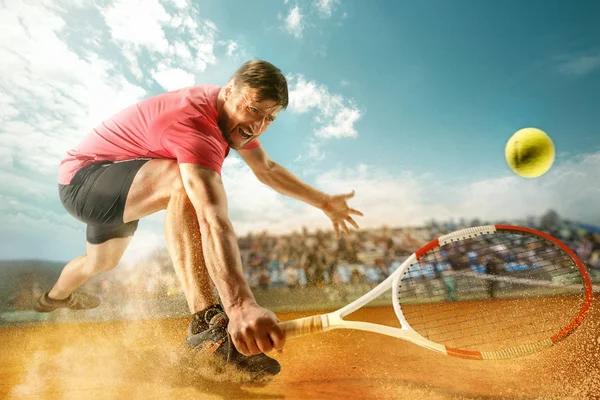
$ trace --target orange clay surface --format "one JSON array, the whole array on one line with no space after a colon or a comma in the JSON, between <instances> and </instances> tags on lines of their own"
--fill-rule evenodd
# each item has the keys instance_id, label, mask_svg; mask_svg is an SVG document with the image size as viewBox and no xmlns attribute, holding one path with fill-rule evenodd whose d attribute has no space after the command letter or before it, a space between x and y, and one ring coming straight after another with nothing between
<instances>
[{"instance_id":1,"label":"orange clay surface","mask_svg":"<svg viewBox=\"0 0 600 400\"><path fill-rule=\"evenodd\" d=\"M440 355L404 341L376 334L346 330L341 330L288 340L283 354L271 354L282 363L282 371L269 383L258 385L242 384L231 371L226 370L220 375L213 375L205 360L185 361L189 356L182 345L188 321L181 319L45 325L0 329L0 399L345 399L600 399L600 317L597 298L583 326L559 345L532 356L505 361L469 361ZM351 318L394 325L398 322L390 307L358 310ZM285 320L310 315L306 313L280 313L278 318Z\"/></svg>"}]
</instances>

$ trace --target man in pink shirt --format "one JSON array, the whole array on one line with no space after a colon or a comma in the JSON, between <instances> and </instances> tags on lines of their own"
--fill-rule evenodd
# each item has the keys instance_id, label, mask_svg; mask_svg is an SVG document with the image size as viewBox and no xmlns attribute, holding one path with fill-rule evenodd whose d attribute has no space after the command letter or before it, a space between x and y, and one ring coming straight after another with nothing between
<instances>
[{"instance_id":1,"label":"man in pink shirt","mask_svg":"<svg viewBox=\"0 0 600 400\"><path fill-rule=\"evenodd\" d=\"M227 200L220 174L223 162L231 147L236 150L261 182L284 194L320 208L331 219L338 237L341 229L349 233L346 223L359 228L350 214L363 215L346 203L355 193L332 196L312 188L269 158L258 139L288 104L287 81L279 69L263 60L252 60L240 67L225 86L199 85L151 97L129 107L102 123L88 134L78 146L68 152L59 169L59 190L61 201L69 213L86 224L87 253L67 263L53 288L38 299L36 309L41 312L49 312L58 308L85 309L97 307L100 302L96 296L75 291L92 277L112 269L118 264L134 233L139 219L166 208L165 237L168 250L192 314L186 344L197 349L205 349L255 376L273 376L280 371L279 362L263 354L274 349L282 350L285 338L274 314L257 304L243 273L237 239L227 213Z\"/></svg>"}]
</instances>

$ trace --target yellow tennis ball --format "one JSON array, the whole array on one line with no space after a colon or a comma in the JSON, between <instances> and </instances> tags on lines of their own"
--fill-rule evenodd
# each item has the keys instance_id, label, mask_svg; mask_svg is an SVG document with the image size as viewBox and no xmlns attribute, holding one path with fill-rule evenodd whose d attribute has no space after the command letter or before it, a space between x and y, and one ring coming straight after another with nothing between
<instances>
[{"instance_id":1,"label":"yellow tennis ball","mask_svg":"<svg viewBox=\"0 0 600 400\"><path fill-rule=\"evenodd\" d=\"M544 131L534 128L525 128L516 132L508 141L505 148L505 158L510 168L517 174L523 177L530 178L536 178L546 173L551 167L555 158L555 148L551 139Z\"/></svg>"}]
</instances>

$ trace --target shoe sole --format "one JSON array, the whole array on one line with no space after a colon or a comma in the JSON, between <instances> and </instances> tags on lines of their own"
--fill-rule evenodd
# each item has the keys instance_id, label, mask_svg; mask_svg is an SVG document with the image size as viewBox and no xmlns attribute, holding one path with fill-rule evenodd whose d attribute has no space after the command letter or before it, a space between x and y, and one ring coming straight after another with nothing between
<instances>
[{"instance_id":1,"label":"shoe sole","mask_svg":"<svg viewBox=\"0 0 600 400\"><path fill-rule=\"evenodd\" d=\"M241 373L246 374L250 377L250 382L263 381L269 381L282 370L280 364L275 364L268 366L257 372L253 371L249 371L242 368L232 363L228 363L224 360L218 356L214 355L216 363L215 367L219 368L219 364L223 363L223 367L224 365L228 365L234 368ZM210 348L202 345L196 346L192 344L186 338L184 345L189 349L193 351L202 351L204 350L207 354L211 353Z\"/></svg>"},{"instance_id":2,"label":"shoe sole","mask_svg":"<svg viewBox=\"0 0 600 400\"><path fill-rule=\"evenodd\" d=\"M84 305L75 303L70 306L62 305L55 306L57 305L45 304L40 301L41 297L36 300L33 309L36 311L42 313L47 313L55 311L61 308L65 308L78 311L84 310L88 310L96 308L101 304L101 300L97 298L93 299L93 303Z\"/></svg>"}]
</instances>

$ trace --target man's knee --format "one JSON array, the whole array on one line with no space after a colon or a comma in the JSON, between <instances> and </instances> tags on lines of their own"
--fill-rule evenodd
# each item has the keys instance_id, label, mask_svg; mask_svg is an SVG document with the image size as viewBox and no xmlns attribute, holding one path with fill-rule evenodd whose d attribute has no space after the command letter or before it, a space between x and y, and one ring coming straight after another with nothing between
<instances>
[{"instance_id":1,"label":"man's knee","mask_svg":"<svg viewBox=\"0 0 600 400\"><path fill-rule=\"evenodd\" d=\"M178 192L185 191L184 185L182 179L180 170L178 162L174 160L171 162L169 162L166 168L165 174L168 178L168 182L170 183L172 192Z\"/></svg>"},{"instance_id":2,"label":"man's knee","mask_svg":"<svg viewBox=\"0 0 600 400\"><path fill-rule=\"evenodd\" d=\"M170 168L169 174L171 178L170 178L171 188L170 197L178 197L178 199L185 199L189 204L189 199L181 175L181 174L178 166L176 162L174 167Z\"/></svg>"},{"instance_id":3,"label":"man's knee","mask_svg":"<svg viewBox=\"0 0 600 400\"><path fill-rule=\"evenodd\" d=\"M84 268L90 275L95 275L112 270L117 266L129 244L131 240L131 236L125 237L115 237L100 244L92 244L88 242L87 251L84 263ZM124 225L122 226L127 228L127 225L137 225L137 222Z\"/></svg>"},{"instance_id":4,"label":"man's knee","mask_svg":"<svg viewBox=\"0 0 600 400\"><path fill-rule=\"evenodd\" d=\"M141 169L134 180L130 194L138 195L145 199L149 197L154 197L158 194L160 198L168 198L173 190L180 190L184 188L179 167L177 160L151 160Z\"/></svg>"},{"instance_id":5,"label":"man's knee","mask_svg":"<svg viewBox=\"0 0 600 400\"><path fill-rule=\"evenodd\" d=\"M115 259L111 257L107 257L99 256L91 257L88 255L85 260L85 271L90 275L97 275L102 273L107 272L113 269L118 265L119 259Z\"/></svg>"},{"instance_id":6,"label":"man's knee","mask_svg":"<svg viewBox=\"0 0 600 400\"><path fill-rule=\"evenodd\" d=\"M170 186L169 200L174 197L176 198L179 204L183 203L187 206L192 207L192 203L190 201L183 182L178 164L175 162L169 166L169 180L171 187Z\"/></svg>"}]
</instances>

